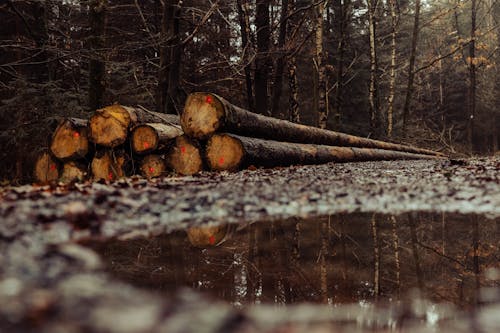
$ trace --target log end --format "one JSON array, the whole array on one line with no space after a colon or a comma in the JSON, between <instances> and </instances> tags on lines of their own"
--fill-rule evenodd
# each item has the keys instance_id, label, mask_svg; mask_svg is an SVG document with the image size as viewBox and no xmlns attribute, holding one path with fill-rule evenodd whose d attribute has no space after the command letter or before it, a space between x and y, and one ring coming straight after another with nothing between
<instances>
[{"instance_id":1,"label":"log end","mask_svg":"<svg viewBox=\"0 0 500 333\"><path fill-rule=\"evenodd\" d=\"M187 231L188 238L192 246L198 247L202 247L215 246L221 242L224 238L226 236L228 227L226 226L205 226L203 227L190 227Z\"/></svg>"},{"instance_id":2,"label":"log end","mask_svg":"<svg viewBox=\"0 0 500 333\"><path fill-rule=\"evenodd\" d=\"M186 136L183 135L176 138L173 146L170 150L167 156L167 162L169 166L173 171L182 175L193 175L203 170L203 161L200 147Z\"/></svg>"},{"instance_id":3,"label":"log end","mask_svg":"<svg viewBox=\"0 0 500 333\"><path fill-rule=\"evenodd\" d=\"M52 157L48 152L43 152L37 159L35 163L34 174L34 179L37 184L47 184L55 182L59 179L60 170L60 166L59 162Z\"/></svg>"},{"instance_id":4,"label":"log end","mask_svg":"<svg viewBox=\"0 0 500 333\"><path fill-rule=\"evenodd\" d=\"M68 162L63 165L63 171L60 178L61 182L66 183L68 183L74 181L80 182L85 180L87 176L87 169L85 166L74 161L70 161L72 162Z\"/></svg>"},{"instance_id":5,"label":"log end","mask_svg":"<svg viewBox=\"0 0 500 333\"><path fill-rule=\"evenodd\" d=\"M215 132L221 127L224 114L224 107L222 103L216 95L207 93L194 93L189 95L186 101L184 109L181 116L181 123L184 133L191 137L198 139L205 139Z\"/></svg>"},{"instance_id":6,"label":"log end","mask_svg":"<svg viewBox=\"0 0 500 333\"><path fill-rule=\"evenodd\" d=\"M126 157L121 155L117 156L113 156L113 152L106 150L97 153L93 159L91 164L91 168L94 182L95 181L103 180L108 181L114 181L120 178L125 176L124 167L126 161Z\"/></svg>"},{"instance_id":7,"label":"log end","mask_svg":"<svg viewBox=\"0 0 500 333\"><path fill-rule=\"evenodd\" d=\"M133 131L131 136L132 148L135 153L140 154L145 154L152 151L156 150L159 142L159 138L155 130L151 126L147 125L138 125Z\"/></svg>"},{"instance_id":8,"label":"log end","mask_svg":"<svg viewBox=\"0 0 500 333\"><path fill-rule=\"evenodd\" d=\"M209 168L215 171L221 171L223 170L234 171L238 170L242 163L244 155L244 150L240 141L232 136L225 134L215 134L208 140L206 152Z\"/></svg>"},{"instance_id":9,"label":"log end","mask_svg":"<svg viewBox=\"0 0 500 333\"><path fill-rule=\"evenodd\" d=\"M163 159L158 155L147 155L142 161L140 166L140 170L143 175L148 178L153 178L158 177L162 175L166 172L166 165Z\"/></svg>"},{"instance_id":10,"label":"log end","mask_svg":"<svg viewBox=\"0 0 500 333\"><path fill-rule=\"evenodd\" d=\"M127 137L129 126L133 120L129 111L120 105L119 104L108 106L102 109L98 109L90 119L89 123L90 133L90 140L100 145L112 148L124 143Z\"/></svg>"},{"instance_id":11,"label":"log end","mask_svg":"<svg viewBox=\"0 0 500 333\"><path fill-rule=\"evenodd\" d=\"M53 136L50 148L55 157L62 160L82 158L86 156L89 150L88 135L88 131L86 126L76 126L71 119L65 119L56 129Z\"/></svg>"}]
</instances>

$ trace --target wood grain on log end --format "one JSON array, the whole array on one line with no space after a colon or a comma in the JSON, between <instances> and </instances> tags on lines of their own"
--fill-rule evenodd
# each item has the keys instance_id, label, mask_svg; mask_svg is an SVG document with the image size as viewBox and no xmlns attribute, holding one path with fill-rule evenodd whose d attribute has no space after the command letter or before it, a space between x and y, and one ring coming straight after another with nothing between
<instances>
[{"instance_id":1,"label":"wood grain on log end","mask_svg":"<svg viewBox=\"0 0 500 333\"><path fill-rule=\"evenodd\" d=\"M47 184L55 182L59 179L60 169L60 163L55 159L47 152L44 152L39 155L35 163L34 174L35 183L39 184Z\"/></svg>"},{"instance_id":2,"label":"wood grain on log end","mask_svg":"<svg viewBox=\"0 0 500 333\"><path fill-rule=\"evenodd\" d=\"M162 176L166 171L166 164L160 155L146 155L142 161L140 166L140 170L143 175L148 178L152 178Z\"/></svg>"},{"instance_id":3,"label":"wood grain on log end","mask_svg":"<svg viewBox=\"0 0 500 333\"><path fill-rule=\"evenodd\" d=\"M80 163L73 161L69 161L71 162L68 162L63 165L63 170L60 179L61 182L66 183L74 181L78 181L79 182L84 181L87 177L87 167L84 165Z\"/></svg>"},{"instance_id":4,"label":"wood grain on log end","mask_svg":"<svg viewBox=\"0 0 500 333\"><path fill-rule=\"evenodd\" d=\"M95 111L94 115L90 119L89 124L90 132L89 136L90 140L100 145L107 147L115 147L125 142L130 124L136 122L136 116L134 112L123 106L116 104Z\"/></svg>"},{"instance_id":5,"label":"wood grain on log end","mask_svg":"<svg viewBox=\"0 0 500 333\"><path fill-rule=\"evenodd\" d=\"M202 247L215 246L219 244L225 237L227 233L228 227L227 225L223 226L214 226L192 227L187 230L188 238L191 244L196 247Z\"/></svg>"},{"instance_id":6,"label":"wood grain on log end","mask_svg":"<svg viewBox=\"0 0 500 333\"><path fill-rule=\"evenodd\" d=\"M209 140L207 144L206 153L209 169L216 171L223 171L221 170L235 171L240 168L244 155L244 150L240 141L234 137L224 134L214 134Z\"/></svg>"},{"instance_id":7,"label":"wood grain on log end","mask_svg":"<svg viewBox=\"0 0 500 333\"><path fill-rule=\"evenodd\" d=\"M121 153L116 153L110 150L104 150L96 153L96 154L92 161L91 166L92 175L94 181L104 180L109 181L113 181L117 179L121 178L125 176L124 166L127 160L126 156Z\"/></svg>"},{"instance_id":8,"label":"wood grain on log end","mask_svg":"<svg viewBox=\"0 0 500 333\"><path fill-rule=\"evenodd\" d=\"M145 154L157 150L162 145L166 144L170 140L183 134L181 128L177 126L158 123L150 123L146 124L142 124L135 127L132 132L131 139L133 151L138 154Z\"/></svg>"},{"instance_id":9,"label":"wood grain on log end","mask_svg":"<svg viewBox=\"0 0 500 333\"><path fill-rule=\"evenodd\" d=\"M205 139L222 127L222 125L224 114L224 106L216 95L207 93L194 93L189 95L186 101L184 109L181 116L181 123L184 133L191 137L198 139Z\"/></svg>"},{"instance_id":10,"label":"wood grain on log end","mask_svg":"<svg viewBox=\"0 0 500 333\"><path fill-rule=\"evenodd\" d=\"M185 134L176 138L173 145L167 154L166 159L168 166L174 171L182 175L193 175L203 170L203 164L201 148L196 141L189 139Z\"/></svg>"},{"instance_id":11,"label":"wood grain on log end","mask_svg":"<svg viewBox=\"0 0 500 333\"><path fill-rule=\"evenodd\" d=\"M86 120L74 118L66 118L58 126L53 135L51 145L51 151L55 157L62 160L66 160L82 158L86 156L89 150L88 133L88 121Z\"/></svg>"}]
</instances>

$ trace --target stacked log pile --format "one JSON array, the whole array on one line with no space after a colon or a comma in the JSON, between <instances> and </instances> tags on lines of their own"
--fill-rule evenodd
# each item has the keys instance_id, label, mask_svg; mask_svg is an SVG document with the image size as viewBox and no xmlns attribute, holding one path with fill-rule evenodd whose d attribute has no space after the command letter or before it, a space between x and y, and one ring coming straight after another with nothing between
<instances>
[{"instance_id":1,"label":"stacked log pile","mask_svg":"<svg viewBox=\"0 0 500 333\"><path fill-rule=\"evenodd\" d=\"M168 171L183 175L193 175L205 169L216 171L236 171L249 166L270 167L338 162L382 160L443 158L442 153L420 148L364 138L289 122L253 113L233 105L221 97L210 93L193 93L188 98L181 116L162 114L149 111L141 107L129 107L116 104L95 111L89 120L70 118L64 119L54 132L49 150L42 153L36 162L34 172L37 183L80 181L88 179L110 181L137 173L150 178L165 175Z\"/></svg>"}]
</instances>

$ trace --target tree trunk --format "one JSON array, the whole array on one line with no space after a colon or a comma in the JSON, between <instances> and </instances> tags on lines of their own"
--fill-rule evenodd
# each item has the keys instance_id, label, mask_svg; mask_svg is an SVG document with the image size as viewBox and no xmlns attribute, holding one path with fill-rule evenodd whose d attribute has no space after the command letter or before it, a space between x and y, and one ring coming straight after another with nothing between
<instances>
[{"instance_id":1,"label":"tree trunk","mask_svg":"<svg viewBox=\"0 0 500 333\"><path fill-rule=\"evenodd\" d=\"M276 65L274 74L272 100L272 117L278 118L285 119L285 116L283 112L280 112L281 100L283 84L283 79L285 63L286 54L285 45L287 33L288 11L289 3L288 5L288 0L281 0L281 10L279 31L278 42L278 57L276 61Z\"/></svg>"},{"instance_id":2,"label":"tree trunk","mask_svg":"<svg viewBox=\"0 0 500 333\"><path fill-rule=\"evenodd\" d=\"M269 56L270 32L270 21L269 12L270 0L256 0L256 16L255 21L257 32L257 53L255 61L255 71L254 78L256 106L256 112L262 114L269 114L268 103L268 88Z\"/></svg>"},{"instance_id":3,"label":"tree trunk","mask_svg":"<svg viewBox=\"0 0 500 333\"><path fill-rule=\"evenodd\" d=\"M106 45L105 40L106 15L107 9L107 0L91 0L89 4L89 24L90 28L89 45L90 56L89 69L89 106L90 110L95 110L102 106L103 102L103 97L105 89L105 64L104 49Z\"/></svg>"},{"instance_id":4,"label":"tree trunk","mask_svg":"<svg viewBox=\"0 0 500 333\"><path fill-rule=\"evenodd\" d=\"M179 25L180 5L178 0L165 0L163 6L163 10L161 26L160 43L160 67L158 75L157 111L163 113L177 114L179 99L178 95L179 91L179 79L181 56L181 45L179 33Z\"/></svg>"},{"instance_id":5,"label":"tree trunk","mask_svg":"<svg viewBox=\"0 0 500 333\"><path fill-rule=\"evenodd\" d=\"M168 166L170 168L175 172L182 175L193 175L203 170L202 149L200 145L197 141L186 136L183 135L176 138L167 150L165 158Z\"/></svg>"},{"instance_id":6,"label":"tree trunk","mask_svg":"<svg viewBox=\"0 0 500 333\"><path fill-rule=\"evenodd\" d=\"M114 181L120 178L125 177L127 173L126 170L129 159L127 155L122 151L115 151L107 149L103 150L97 151L95 156L92 161L91 166L92 175L94 181L104 180L109 181Z\"/></svg>"},{"instance_id":7,"label":"tree trunk","mask_svg":"<svg viewBox=\"0 0 500 333\"><path fill-rule=\"evenodd\" d=\"M378 160L421 159L438 158L433 156L386 150L369 148L341 147L283 142L244 137L231 134L215 134L207 141L206 156L209 168L215 171L229 170L234 171L253 165L259 167L270 167L338 162L346 162Z\"/></svg>"},{"instance_id":8,"label":"tree trunk","mask_svg":"<svg viewBox=\"0 0 500 333\"><path fill-rule=\"evenodd\" d=\"M161 176L165 174L166 170L166 163L160 155L152 154L144 157L141 162L139 167L141 174L149 179Z\"/></svg>"},{"instance_id":9,"label":"tree trunk","mask_svg":"<svg viewBox=\"0 0 500 333\"><path fill-rule=\"evenodd\" d=\"M142 154L146 154L164 148L173 139L183 134L182 129L176 125L170 125L159 123L148 123L144 124L140 124L134 128L131 135L131 142L133 153Z\"/></svg>"},{"instance_id":10,"label":"tree trunk","mask_svg":"<svg viewBox=\"0 0 500 333\"><path fill-rule=\"evenodd\" d=\"M216 132L227 132L245 136L291 142L331 145L376 148L432 155L443 155L436 152L424 149L364 138L341 133L293 123L285 120L281 120L252 113L233 105L221 97L214 94L194 93L188 97L181 119L182 127L186 135L199 139L206 139Z\"/></svg>"},{"instance_id":11,"label":"tree trunk","mask_svg":"<svg viewBox=\"0 0 500 333\"><path fill-rule=\"evenodd\" d=\"M317 95L318 97L317 102L318 124L319 128L323 129L327 128L328 115L327 108L327 98L326 75L324 60L323 42L324 26L324 16L326 4L328 2L324 1L317 5L316 12L315 50L314 64L317 75Z\"/></svg>"},{"instance_id":12,"label":"tree trunk","mask_svg":"<svg viewBox=\"0 0 500 333\"><path fill-rule=\"evenodd\" d=\"M289 95L289 119L291 122L298 123L300 122L299 105L298 81L297 74L297 70L296 57L293 50L287 58L288 77ZM291 18L289 23L290 27L290 30L297 29L296 19L296 15ZM288 0L289 4L289 8L288 12L291 13L295 12L295 0Z\"/></svg>"},{"instance_id":13,"label":"tree trunk","mask_svg":"<svg viewBox=\"0 0 500 333\"><path fill-rule=\"evenodd\" d=\"M392 137L393 129L393 116L395 91L396 75L396 49L397 27L397 15L396 0L389 0L390 9L391 15L391 60L390 71L389 94L388 99L387 122L387 135L390 139Z\"/></svg>"},{"instance_id":14,"label":"tree trunk","mask_svg":"<svg viewBox=\"0 0 500 333\"><path fill-rule=\"evenodd\" d=\"M415 75L414 71L416 55L416 50L418 42L419 30L420 3L420 0L415 0L415 11L412 38L408 71L408 79L406 93L405 101L403 111L403 135L406 136L407 134L406 132L408 123L409 111L413 92L414 86L413 88L414 76Z\"/></svg>"},{"instance_id":15,"label":"tree trunk","mask_svg":"<svg viewBox=\"0 0 500 333\"><path fill-rule=\"evenodd\" d=\"M474 150L473 142L474 134L474 119L476 111L476 64L475 53L476 25L477 5L476 0L471 0L471 27L470 36L471 40L469 44L469 56L468 60L469 66L469 94L468 117L467 136L469 148L469 153L472 154Z\"/></svg>"},{"instance_id":16,"label":"tree trunk","mask_svg":"<svg viewBox=\"0 0 500 333\"><path fill-rule=\"evenodd\" d=\"M85 158L88 154L89 150L88 129L88 121L83 119L75 118L65 118L58 126L53 135L51 142L51 151L55 157L63 161L79 159L80 158Z\"/></svg>"},{"instance_id":17,"label":"tree trunk","mask_svg":"<svg viewBox=\"0 0 500 333\"><path fill-rule=\"evenodd\" d=\"M369 27L370 64L370 78L369 93L370 115L370 126L373 133L379 134L380 126L380 109L378 91L378 62L376 42L377 35L376 34L376 17L378 2L380 0L367 0L368 7Z\"/></svg>"},{"instance_id":18,"label":"tree trunk","mask_svg":"<svg viewBox=\"0 0 500 333\"><path fill-rule=\"evenodd\" d=\"M250 36L251 32L250 28L249 15L248 13L249 9L249 5L248 0L237 0L237 6L240 29L242 39L243 55L242 60L244 64L245 79L247 96L247 102L249 110L253 112L255 109L254 97L253 92L253 84L251 70L251 66L249 54L250 50L254 48L253 47Z\"/></svg>"},{"instance_id":19,"label":"tree trunk","mask_svg":"<svg viewBox=\"0 0 500 333\"><path fill-rule=\"evenodd\" d=\"M37 157L35 164L34 173L34 177L35 183L40 184L47 184L55 182L59 179L61 166L60 167L60 163L47 152L43 152Z\"/></svg>"},{"instance_id":20,"label":"tree trunk","mask_svg":"<svg viewBox=\"0 0 500 333\"><path fill-rule=\"evenodd\" d=\"M175 115L169 115L148 111L144 108L123 106L115 104L101 109L96 110L94 114L90 119L89 124L90 131L89 138L92 142L103 146L112 148L123 144L126 140L128 135L129 129L138 123L156 123L158 122L169 125L174 125L179 124L179 118Z\"/></svg>"},{"instance_id":21,"label":"tree trunk","mask_svg":"<svg viewBox=\"0 0 500 333\"><path fill-rule=\"evenodd\" d=\"M335 60L336 80L336 85L334 100L334 123L337 128L341 128L342 123L343 103L344 73L344 66L345 46L347 38L348 17L350 2L349 0L335 0L334 7L337 30L337 52Z\"/></svg>"}]
</instances>

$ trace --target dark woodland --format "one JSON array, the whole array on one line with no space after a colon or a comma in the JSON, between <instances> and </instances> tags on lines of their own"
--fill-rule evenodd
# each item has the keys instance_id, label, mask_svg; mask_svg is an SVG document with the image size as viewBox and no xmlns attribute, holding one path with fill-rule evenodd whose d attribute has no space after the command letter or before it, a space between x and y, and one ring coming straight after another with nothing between
<instances>
[{"instance_id":1,"label":"dark woodland","mask_svg":"<svg viewBox=\"0 0 500 333\"><path fill-rule=\"evenodd\" d=\"M459 155L494 154L499 147L500 63L500 3L496 0L398 1L358 0L223 0L201 1L153 0L23 1L7 0L0 3L2 27L0 31L0 178L9 181L30 181L35 156L48 147L52 132L63 117L88 118L97 108L118 102L123 105L140 106L157 112L179 114L189 93L197 91L213 92L238 105L257 113L361 136L419 145Z\"/></svg>"}]
</instances>

